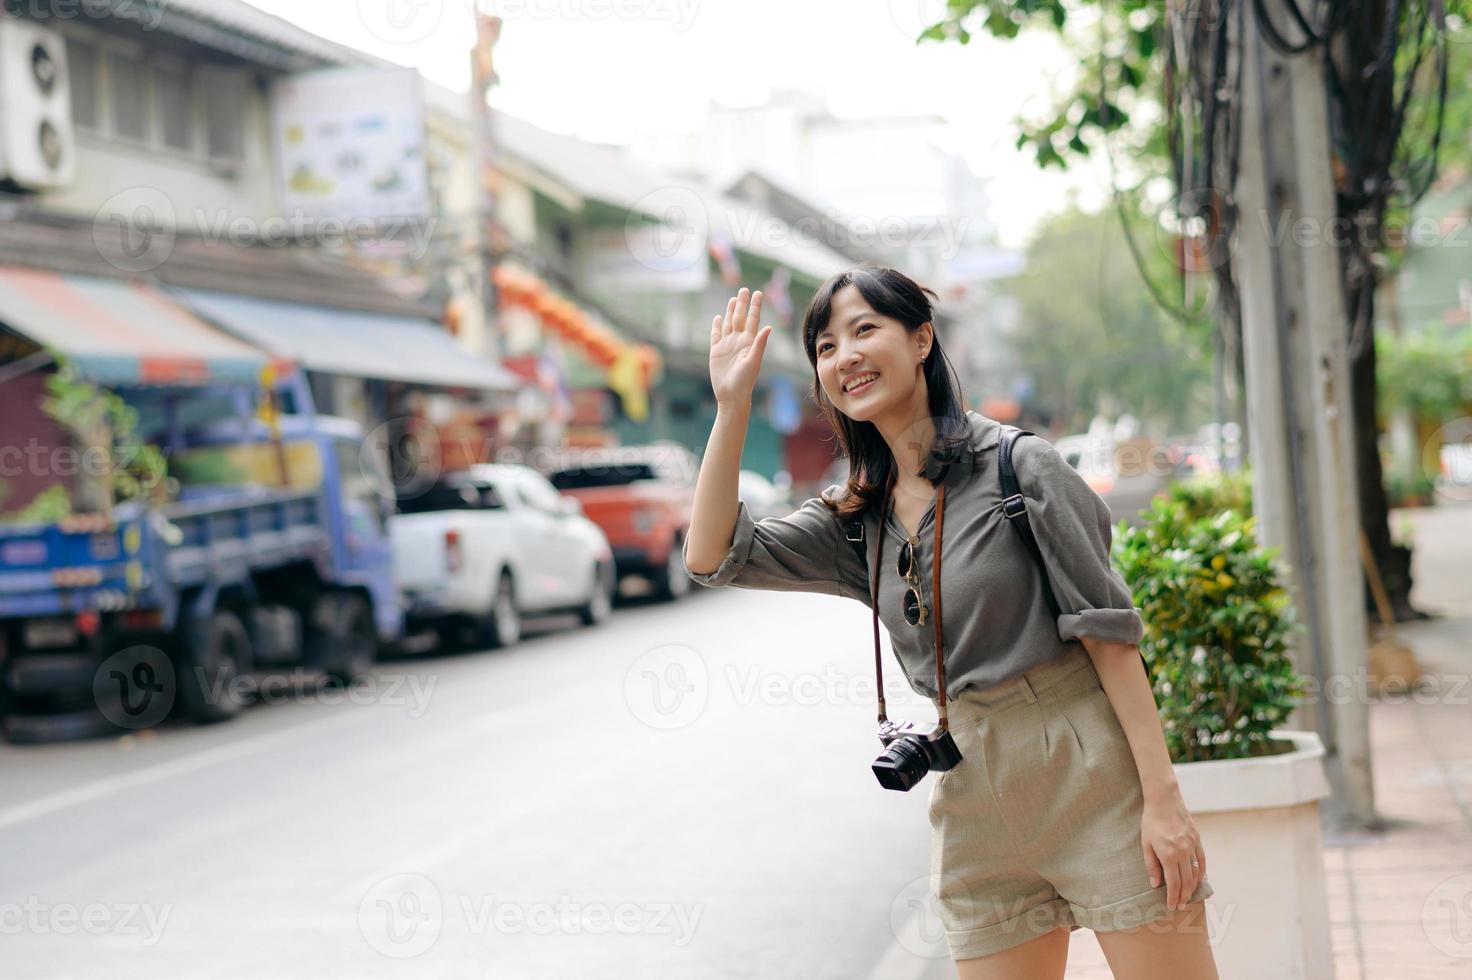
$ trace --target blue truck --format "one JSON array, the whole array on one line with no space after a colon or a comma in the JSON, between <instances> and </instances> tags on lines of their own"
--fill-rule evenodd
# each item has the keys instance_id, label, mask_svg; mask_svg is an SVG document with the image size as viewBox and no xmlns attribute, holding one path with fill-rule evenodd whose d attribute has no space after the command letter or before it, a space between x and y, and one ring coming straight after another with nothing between
<instances>
[{"instance_id":1,"label":"blue truck","mask_svg":"<svg viewBox=\"0 0 1472 980\"><path fill-rule=\"evenodd\" d=\"M107 514L80 515L49 524L0 524L0 726L9 742L54 741L147 727L171 716L212 723L237 716L264 678L294 671L322 681L350 684L371 671L381 645L399 639L404 621L393 576L387 521L394 504L386 473L354 422L313 413L308 388L298 373L292 377L298 414L282 414L269 426L256 412L254 400L235 391L237 411L191 414L192 395L163 402L159 444L167 463L171 491L164 502L126 501Z\"/></svg>"}]
</instances>

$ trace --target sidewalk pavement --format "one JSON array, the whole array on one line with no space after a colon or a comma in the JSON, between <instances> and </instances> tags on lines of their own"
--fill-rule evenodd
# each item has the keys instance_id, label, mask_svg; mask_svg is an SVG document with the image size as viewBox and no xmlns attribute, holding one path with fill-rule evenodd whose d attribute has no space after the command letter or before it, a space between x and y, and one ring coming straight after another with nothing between
<instances>
[{"instance_id":1,"label":"sidewalk pavement","mask_svg":"<svg viewBox=\"0 0 1472 980\"><path fill-rule=\"evenodd\" d=\"M1412 604L1440 618L1398 625L1398 637L1413 648L1425 677L1415 693L1380 696L1370 707L1372 775L1378 827L1349 833L1325 828L1325 861L1337 980L1464 980L1472 976L1472 571L1472 504L1444 503L1435 507L1392 512L1392 527L1408 525L1415 541ZM1068 980L1107 980L1112 976L1092 931L1079 930L1072 934L1067 973ZM955 977L954 964L935 964L925 980Z\"/></svg>"}]
</instances>

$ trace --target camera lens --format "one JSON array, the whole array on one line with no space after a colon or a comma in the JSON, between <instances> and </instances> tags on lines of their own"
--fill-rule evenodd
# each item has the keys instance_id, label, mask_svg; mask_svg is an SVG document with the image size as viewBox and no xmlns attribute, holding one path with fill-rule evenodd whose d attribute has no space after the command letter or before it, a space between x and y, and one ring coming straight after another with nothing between
<instances>
[{"instance_id":1,"label":"camera lens","mask_svg":"<svg viewBox=\"0 0 1472 980\"><path fill-rule=\"evenodd\" d=\"M930 769L925 751L914 736L903 736L891 742L884 753L873 763L872 768L884 788L906 791L918 782Z\"/></svg>"}]
</instances>

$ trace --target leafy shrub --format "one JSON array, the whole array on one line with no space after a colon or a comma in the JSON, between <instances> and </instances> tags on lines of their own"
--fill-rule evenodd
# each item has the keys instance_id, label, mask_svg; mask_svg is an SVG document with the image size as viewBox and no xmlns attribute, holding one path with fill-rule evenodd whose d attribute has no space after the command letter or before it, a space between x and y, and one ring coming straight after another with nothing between
<instances>
[{"instance_id":1,"label":"leafy shrub","mask_svg":"<svg viewBox=\"0 0 1472 980\"><path fill-rule=\"evenodd\" d=\"M24 507L0 514L0 523L27 524L49 524L58 522L72 515L72 509L69 495L66 487L59 484L49 487L37 495Z\"/></svg>"},{"instance_id":2,"label":"leafy shrub","mask_svg":"<svg viewBox=\"0 0 1472 980\"><path fill-rule=\"evenodd\" d=\"M1168 489L1168 498L1185 506L1188 517L1192 519L1213 516L1227 510L1234 510L1244 515L1252 515L1252 487L1250 470L1244 468L1235 472L1200 476L1172 483Z\"/></svg>"},{"instance_id":3,"label":"leafy shrub","mask_svg":"<svg viewBox=\"0 0 1472 980\"><path fill-rule=\"evenodd\" d=\"M1233 508L1196 517L1191 506L1203 503L1206 495L1190 495L1186 499L1156 498L1142 514L1146 519L1138 528L1119 523L1114 538L1113 557L1143 614L1146 629L1140 647L1149 667L1167 745L1173 761L1184 762L1268 755L1283 750L1268 734L1282 723L1306 690L1286 652L1296 620L1276 563L1276 550L1258 547L1252 518Z\"/></svg>"}]
</instances>

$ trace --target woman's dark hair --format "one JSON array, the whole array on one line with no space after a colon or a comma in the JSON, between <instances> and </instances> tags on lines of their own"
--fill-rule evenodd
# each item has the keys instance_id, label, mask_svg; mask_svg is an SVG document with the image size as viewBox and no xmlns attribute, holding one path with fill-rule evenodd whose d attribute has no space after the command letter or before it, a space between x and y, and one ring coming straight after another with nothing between
<instances>
[{"instance_id":1,"label":"woman's dark hair","mask_svg":"<svg viewBox=\"0 0 1472 980\"><path fill-rule=\"evenodd\" d=\"M832 276L818 290L804 315L803 345L813 370L813 400L835 430L850 468L843 498L823 500L841 516L850 516L879 503L894 467L894 458L884 438L870 421L854 421L835 408L824 392L817 370L816 336L829 325L834 293L853 284L875 312L900 321L911 334L928 321L932 322L932 344L922 367L928 390L929 412L936 431L928 463L917 475L936 485L944 475L946 466L967 448L970 430L958 380L934 330L932 300L939 300L936 293L893 268L864 264Z\"/></svg>"}]
</instances>

